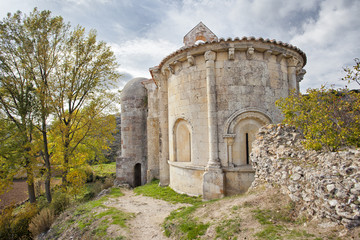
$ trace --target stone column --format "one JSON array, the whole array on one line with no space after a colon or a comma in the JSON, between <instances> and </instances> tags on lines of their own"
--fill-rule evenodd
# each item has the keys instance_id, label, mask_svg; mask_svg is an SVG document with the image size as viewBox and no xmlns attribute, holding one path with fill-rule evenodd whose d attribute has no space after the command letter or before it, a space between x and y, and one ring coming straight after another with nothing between
<instances>
[{"instance_id":1,"label":"stone column","mask_svg":"<svg viewBox=\"0 0 360 240\"><path fill-rule=\"evenodd\" d=\"M218 141L217 120L216 97L215 65L216 53L212 51L205 52L206 70L207 94L208 120L209 147L209 160L205 172L203 176L203 199L208 200L218 198L224 197L224 175L221 168L220 160L218 156Z\"/></svg>"},{"instance_id":2,"label":"stone column","mask_svg":"<svg viewBox=\"0 0 360 240\"><path fill-rule=\"evenodd\" d=\"M235 140L235 134L228 134L224 135L224 137L226 139L227 147L228 167L234 167L232 153L232 147Z\"/></svg>"},{"instance_id":3,"label":"stone column","mask_svg":"<svg viewBox=\"0 0 360 240\"><path fill-rule=\"evenodd\" d=\"M288 69L288 73L289 87L289 91L290 93L293 89L297 89L295 90L298 91L297 87L296 74L296 68L299 61L299 60L293 57L292 57L288 59L287 58Z\"/></svg>"},{"instance_id":4,"label":"stone column","mask_svg":"<svg viewBox=\"0 0 360 240\"><path fill-rule=\"evenodd\" d=\"M219 166L220 162L218 156L218 151L217 128L217 120L216 97L216 93L215 70L215 63L216 53L212 51L205 52L206 68L207 95L208 120L209 150L209 157L208 166Z\"/></svg>"},{"instance_id":5,"label":"stone column","mask_svg":"<svg viewBox=\"0 0 360 240\"><path fill-rule=\"evenodd\" d=\"M148 110L147 121L147 170L147 182L149 182L155 178L159 179L159 151L160 153L159 144L159 118L158 89L152 78L147 80L142 82L147 90L148 96L147 106Z\"/></svg>"},{"instance_id":6,"label":"stone column","mask_svg":"<svg viewBox=\"0 0 360 240\"><path fill-rule=\"evenodd\" d=\"M159 100L159 123L160 131L159 135L160 143L159 149L160 149L159 169L160 179L160 186L168 186L170 181L168 159L169 161L169 138L168 127L169 129L168 122L168 96L167 81L167 77L157 68L150 69L153 77L159 88L158 92Z\"/></svg>"}]
</instances>

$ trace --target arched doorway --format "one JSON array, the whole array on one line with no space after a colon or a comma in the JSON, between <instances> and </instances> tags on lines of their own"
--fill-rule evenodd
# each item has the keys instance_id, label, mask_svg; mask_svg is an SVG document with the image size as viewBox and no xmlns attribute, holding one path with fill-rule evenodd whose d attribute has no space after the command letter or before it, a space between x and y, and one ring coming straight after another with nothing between
<instances>
[{"instance_id":1,"label":"arched doorway","mask_svg":"<svg viewBox=\"0 0 360 240\"><path fill-rule=\"evenodd\" d=\"M141 186L141 165L142 164L138 163L136 165L135 163L134 170L134 187Z\"/></svg>"}]
</instances>

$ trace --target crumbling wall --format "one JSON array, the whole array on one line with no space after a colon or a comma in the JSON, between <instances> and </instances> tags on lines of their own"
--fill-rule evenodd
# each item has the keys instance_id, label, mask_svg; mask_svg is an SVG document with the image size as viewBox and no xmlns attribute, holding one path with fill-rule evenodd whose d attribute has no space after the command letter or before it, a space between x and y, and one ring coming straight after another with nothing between
<instances>
[{"instance_id":1,"label":"crumbling wall","mask_svg":"<svg viewBox=\"0 0 360 240\"><path fill-rule=\"evenodd\" d=\"M301 211L307 213L311 216L322 218L326 218L350 228L360 225L360 150L350 149L338 152L322 152L304 149L301 143L303 139L300 133L295 130L295 128L279 124L277 125L268 125L261 128L253 145L253 150L251 154L252 165L256 172L254 181L252 187L265 183L269 186L280 186L283 192L286 194L301 207Z\"/></svg>"}]
</instances>

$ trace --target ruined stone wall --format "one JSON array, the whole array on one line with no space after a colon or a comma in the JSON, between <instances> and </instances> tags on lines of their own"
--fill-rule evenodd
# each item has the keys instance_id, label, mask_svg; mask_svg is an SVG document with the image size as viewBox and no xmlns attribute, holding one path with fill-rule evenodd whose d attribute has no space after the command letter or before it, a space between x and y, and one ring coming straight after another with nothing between
<instances>
[{"instance_id":1,"label":"ruined stone wall","mask_svg":"<svg viewBox=\"0 0 360 240\"><path fill-rule=\"evenodd\" d=\"M302 145L303 138L294 128L279 124L277 125L269 125L261 128L258 134L257 139L253 144L253 151L251 155L252 164L255 171L255 180L252 185L252 188L264 183L270 186L280 186L283 192L289 195L292 200L296 202L303 212L315 217L326 218L349 227L360 225L360 150L349 150L337 152L320 152L305 150Z\"/></svg>"}]
</instances>

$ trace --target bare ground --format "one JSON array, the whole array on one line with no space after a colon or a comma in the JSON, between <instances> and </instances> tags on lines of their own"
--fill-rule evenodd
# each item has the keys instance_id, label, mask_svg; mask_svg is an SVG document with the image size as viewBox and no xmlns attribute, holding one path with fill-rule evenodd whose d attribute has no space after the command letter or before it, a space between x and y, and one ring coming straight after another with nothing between
<instances>
[{"instance_id":1,"label":"bare ground","mask_svg":"<svg viewBox=\"0 0 360 240\"><path fill-rule=\"evenodd\" d=\"M136 195L132 190L123 189L122 192L126 195L110 202L108 206L115 207L123 211L128 212L135 213L135 218L134 218L128 222L129 229L126 235L127 235L128 239L141 240L147 239L148 240L153 239L160 240L169 238L165 237L161 224L163 223L165 219L170 213L172 211L183 206L186 206L186 204L172 204L168 202L140 195Z\"/></svg>"},{"instance_id":2,"label":"bare ground","mask_svg":"<svg viewBox=\"0 0 360 240\"><path fill-rule=\"evenodd\" d=\"M13 184L9 187L11 189L5 193L1 195L0 196L0 209L10 205L15 205L24 201L28 199L28 193L26 180L14 180Z\"/></svg>"},{"instance_id":3,"label":"bare ground","mask_svg":"<svg viewBox=\"0 0 360 240\"><path fill-rule=\"evenodd\" d=\"M254 211L262 209L291 215L297 211L282 211L289 206L290 200L279 192L273 189L267 189L263 188L243 195L230 197L214 202L205 202L193 213L193 217L204 223L209 223L210 225L205 234L198 239L242 239L262 239L254 235L264 230L265 226L260 224L258 220L254 217ZM169 239L165 236L161 225L169 214L174 210L187 205L183 204L172 204L165 201L151 198L140 195L136 195L132 190L122 189L121 191L126 195L115 198L109 198L103 204L109 207L113 207L125 212L134 214L134 217L126 222L127 228L123 228L117 225L110 225L106 232L106 239L158 240ZM286 232L276 239L360 239L360 227L350 231L340 226L322 219L307 220L300 223L294 222L282 222L275 219L273 225L282 225ZM55 238L59 240L66 239L102 239L90 233L102 223L100 222L95 222L85 232L80 232L75 223ZM229 237L218 236L217 227L228 228L225 223L229 223L229 219L239 223L235 228L235 230ZM73 211L67 211L64 215L63 219L54 224L65 225L66 218L72 216ZM305 232L310 235L297 236L295 235L288 235L293 232L300 233ZM94 209L93 213L100 211L102 209ZM41 239L54 239L49 236ZM172 239L179 239L178 235ZM294 215L295 218L299 217Z\"/></svg>"},{"instance_id":4,"label":"bare ground","mask_svg":"<svg viewBox=\"0 0 360 240\"><path fill-rule=\"evenodd\" d=\"M133 213L134 217L126 221L127 228L125 228L112 224L106 229L106 239L120 239L143 240L149 240L154 239L158 240L167 239L172 239L166 237L163 232L162 224L167 216L174 210L183 206L188 206L185 204L174 204L164 201L140 195L137 195L131 190L123 188L120 191L126 195L115 198L109 198L102 204L110 208L113 207L127 213ZM59 235L55 233L58 230L52 229L45 235L40 237L39 239L53 239L55 238L59 240L76 239L103 239L93 234L93 231L101 225L101 221L96 221L82 230L79 230L78 224L76 219L72 221L72 224L67 226L67 223L73 216L74 209L68 210L59 217L52 226L53 228L63 228L62 233ZM94 208L91 214L95 215L104 210L103 208ZM82 218L79 215L77 219Z\"/></svg>"}]
</instances>

